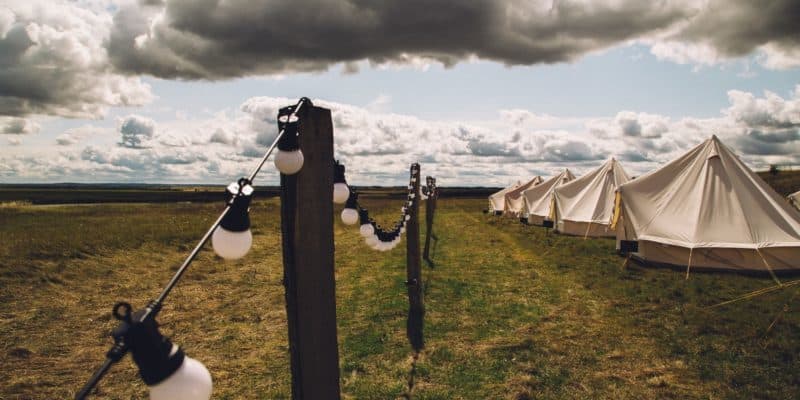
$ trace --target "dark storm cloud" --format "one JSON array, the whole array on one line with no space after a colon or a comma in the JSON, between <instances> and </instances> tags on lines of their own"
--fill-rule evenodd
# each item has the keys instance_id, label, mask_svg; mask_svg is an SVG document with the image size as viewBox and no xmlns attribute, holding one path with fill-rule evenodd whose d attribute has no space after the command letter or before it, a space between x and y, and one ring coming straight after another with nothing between
<instances>
[{"instance_id":1,"label":"dark storm cloud","mask_svg":"<svg viewBox=\"0 0 800 400\"><path fill-rule=\"evenodd\" d=\"M56 1L39 4L30 0L5 0L0 8L0 115L21 116L32 114L45 114L72 117L95 118L101 116L107 106L141 105L151 100L150 88L137 78L124 76L113 72L105 48L112 21L109 15L100 15L72 4Z\"/></svg>"},{"instance_id":2,"label":"dark storm cloud","mask_svg":"<svg viewBox=\"0 0 800 400\"><path fill-rule=\"evenodd\" d=\"M744 56L764 45L772 45L779 49L787 51L797 51L800 46L800 1L794 0L770 0L764 1L742 0L712 0L690 23L687 27L678 33L675 38L691 42L708 42L722 54L728 56Z\"/></svg>"},{"instance_id":3,"label":"dark storm cloud","mask_svg":"<svg viewBox=\"0 0 800 400\"><path fill-rule=\"evenodd\" d=\"M255 74L326 70L331 64L368 59L373 63L407 62L416 57L422 57L450 65L473 56L512 65L522 65L571 61L590 51L606 48L669 27L675 22L689 17L692 11L677 3L630 0L586 3L569 1L421 0L395 0L378 2L362 0L317 0L300 3L288 0L257 1L247 0L167 0L163 6L142 4L122 8L114 17L114 27L110 36L109 53L115 66L130 73L146 73L165 78L218 79Z\"/></svg>"}]
</instances>

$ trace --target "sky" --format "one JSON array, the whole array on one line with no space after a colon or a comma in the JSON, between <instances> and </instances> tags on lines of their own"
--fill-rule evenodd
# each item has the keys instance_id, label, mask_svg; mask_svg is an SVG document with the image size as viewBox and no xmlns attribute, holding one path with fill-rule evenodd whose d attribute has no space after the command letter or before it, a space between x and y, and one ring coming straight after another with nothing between
<instances>
[{"instance_id":1,"label":"sky","mask_svg":"<svg viewBox=\"0 0 800 400\"><path fill-rule=\"evenodd\" d=\"M248 172L277 135L276 111L304 96L332 110L336 157L346 164L351 185L402 184L410 162L421 162L423 174L436 176L441 186L503 186L538 175L549 176L567 168L581 175L615 156L632 176L658 168L715 134L753 169L766 169L770 164L800 165L800 23L800 1L782 0L757 2L741 0L561 0L385 0L141 0L33 1L1 0L0 13L0 183L109 182L176 183L227 183ZM256 184L277 184L278 172L267 167Z\"/></svg>"}]
</instances>

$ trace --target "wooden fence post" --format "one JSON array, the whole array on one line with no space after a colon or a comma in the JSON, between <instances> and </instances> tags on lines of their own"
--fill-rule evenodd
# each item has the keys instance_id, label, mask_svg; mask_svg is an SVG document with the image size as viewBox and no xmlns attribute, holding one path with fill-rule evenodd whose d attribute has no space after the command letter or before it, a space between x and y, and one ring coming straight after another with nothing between
<instances>
[{"instance_id":1,"label":"wooden fence post","mask_svg":"<svg viewBox=\"0 0 800 400\"><path fill-rule=\"evenodd\" d=\"M421 276L420 243L419 220L419 206L420 168L419 164L415 163L411 166L412 181L412 191L414 195L409 213L410 217L406 226L407 260L407 282L409 305L409 311L407 323L407 335L412 348L417 352L424 348L423 326L424 316L423 290Z\"/></svg>"},{"instance_id":2,"label":"wooden fence post","mask_svg":"<svg viewBox=\"0 0 800 400\"><path fill-rule=\"evenodd\" d=\"M304 167L295 175L281 175L281 218L285 290L292 378L292 400L340 399L338 350L335 297L332 183L333 157L333 130L330 110L306 105L299 111L299 146L304 156Z\"/></svg>"},{"instance_id":3,"label":"wooden fence post","mask_svg":"<svg viewBox=\"0 0 800 400\"><path fill-rule=\"evenodd\" d=\"M426 201L426 236L423 254L423 258L432 268L434 264L430 257L430 251L431 239L437 239L433 232L433 225L438 191L435 187L435 178L428 176L426 179L426 183L429 188L434 187L433 192L427 193L428 198Z\"/></svg>"}]
</instances>

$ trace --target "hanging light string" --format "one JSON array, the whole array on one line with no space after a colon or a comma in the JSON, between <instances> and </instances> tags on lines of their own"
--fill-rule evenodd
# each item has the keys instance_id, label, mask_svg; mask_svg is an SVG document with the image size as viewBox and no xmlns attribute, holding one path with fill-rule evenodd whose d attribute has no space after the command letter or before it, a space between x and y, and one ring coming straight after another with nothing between
<instances>
[{"instance_id":1,"label":"hanging light string","mask_svg":"<svg viewBox=\"0 0 800 400\"><path fill-rule=\"evenodd\" d=\"M122 302L115 304L113 314L121 323L112 333L114 344L107 352L105 361L76 395L77 400L85 399L111 367L131 351L138 366L143 380L151 387L151 398L156 400L156 391L165 387L165 383L181 378L184 385L200 386L207 383L209 398L211 391L211 380L207 370L199 362L184 356L183 352L160 334L155 318L161 309L165 300L204 246L210 239L216 253L224 258L241 258L249 249L252 237L249 230L248 207L254 190L252 184L273 151L278 148L274 161L277 169L288 175L295 173L303 166L303 156L298 144L298 112L305 106L312 106L310 99L303 97L295 105L280 109L278 116L278 134L257 165L248 176L230 184L226 191L227 198L225 207L220 215L202 237L158 296L143 309L133 312L130 304ZM188 368L195 373L195 381L187 382L185 374L172 380L178 368Z\"/></svg>"},{"instance_id":2,"label":"hanging light string","mask_svg":"<svg viewBox=\"0 0 800 400\"><path fill-rule=\"evenodd\" d=\"M334 166L334 201L338 203L345 203L341 216L343 223L350 225L360 223L360 233L364 238L367 245L372 248L379 251L389 251L399 244L402 236L405 232L406 226L411 217L410 213L416 197L418 193L414 193L415 176L419 170L419 164L412 164L406 194L406 201L400 210L400 215L395 223L386 228L377 223L370 215L368 209L360 205L358 201L359 194L354 188L346 186L345 167L336 160ZM347 194L346 200L342 200L345 193Z\"/></svg>"},{"instance_id":3,"label":"hanging light string","mask_svg":"<svg viewBox=\"0 0 800 400\"><path fill-rule=\"evenodd\" d=\"M430 197L436 198L438 195L438 191L436 185L436 179L430 176L426 177L426 186L420 186L420 197L422 200L426 200Z\"/></svg>"}]
</instances>

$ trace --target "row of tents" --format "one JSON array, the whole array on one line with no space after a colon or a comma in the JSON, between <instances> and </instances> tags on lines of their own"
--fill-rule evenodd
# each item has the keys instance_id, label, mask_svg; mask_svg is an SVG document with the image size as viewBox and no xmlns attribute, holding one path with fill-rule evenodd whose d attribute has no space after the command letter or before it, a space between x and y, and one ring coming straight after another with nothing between
<instances>
[{"instance_id":1,"label":"row of tents","mask_svg":"<svg viewBox=\"0 0 800 400\"><path fill-rule=\"evenodd\" d=\"M618 161L612 158L596 169L577 179L568 169L547 180L537 176L524 184L520 182L489 196L490 208L495 214L519 218L527 223L551 227L560 233L588 237L615 237L617 250L640 261L655 265L677 266L691 270L730 270L767 272L773 275L786 272L800 272L800 212L789 203L800 204L800 191L790 196L788 202L752 171L727 147L715 135L659 169L632 180Z\"/></svg>"}]
</instances>

